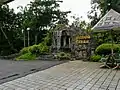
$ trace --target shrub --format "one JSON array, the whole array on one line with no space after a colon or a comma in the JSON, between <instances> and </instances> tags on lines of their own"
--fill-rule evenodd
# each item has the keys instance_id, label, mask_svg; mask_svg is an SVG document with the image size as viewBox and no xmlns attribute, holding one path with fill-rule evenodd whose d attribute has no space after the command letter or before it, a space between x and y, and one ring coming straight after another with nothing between
<instances>
[{"instance_id":1,"label":"shrub","mask_svg":"<svg viewBox=\"0 0 120 90\"><path fill-rule=\"evenodd\" d=\"M112 44L103 44L99 46L98 46L95 51L96 54L101 55L107 55L111 53ZM118 52L120 49L119 45L115 44L114 43L113 48L114 52Z\"/></svg>"},{"instance_id":2,"label":"shrub","mask_svg":"<svg viewBox=\"0 0 120 90\"><path fill-rule=\"evenodd\" d=\"M30 53L29 52L29 48L31 47L24 47L24 48L20 50L20 54Z\"/></svg>"},{"instance_id":3,"label":"shrub","mask_svg":"<svg viewBox=\"0 0 120 90\"><path fill-rule=\"evenodd\" d=\"M17 60L21 59L26 60L34 60L36 57L37 56L41 54L45 54L49 52L49 47L44 43L40 43L39 45L35 45L23 48L20 52L20 55L22 55L15 59Z\"/></svg>"},{"instance_id":4,"label":"shrub","mask_svg":"<svg viewBox=\"0 0 120 90\"><path fill-rule=\"evenodd\" d=\"M46 44L42 43L39 44L40 49L39 47L40 51L40 54L45 54L49 52L49 48Z\"/></svg>"},{"instance_id":5,"label":"shrub","mask_svg":"<svg viewBox=\"0 0 120 90\"><path fill-rule=\"evenodd\" d=\"M40 53L40 45L34 45L29 47L29 52L33 53L31 54L39 55Z\"/></svg>"},{"instance_id":6,"label":"shrub","mask_svg":"<svg viewBox=\"0 0 120 90\"><path fill-rule=\"evenodd\" d=\"M44 54L49 52L49 48L46 44L42 43L38 44L40 45L35 45L23 48L20 52L21 55L26 53L30 53L29 52L36 55Z\"/></svg>"},{"instance_id":7,"label":"shrub","mask_svg":"<svg viewBox=\"0 0 120 90\"><path fill-rule=\"evenodd\" d=\"M61 52L59 53L57 53L57 58L61 60L64 59L65 60L69 60L71 56L69 53Z\"/></svg>"},{"instance_id":8,"label":"shrub","mask_svg":"<svg viewBox=\"0 0 120 90\"><path fill-rule=\"evenodd\" d=\"M26 53L16 58L16 60L35 60L36 57L37 56L31 53Z\"/></svg>"},{"instance_id":9,"label":"shrub","mask_svg":"<svg viewBox=\"0 0 120 90\"><path fill-rule=\"evenodd\" d=\"M90 60L94 62L98 62L101 58L101 56L99 55L94 55L90 57Z\"/></svg>"}]
</instances>

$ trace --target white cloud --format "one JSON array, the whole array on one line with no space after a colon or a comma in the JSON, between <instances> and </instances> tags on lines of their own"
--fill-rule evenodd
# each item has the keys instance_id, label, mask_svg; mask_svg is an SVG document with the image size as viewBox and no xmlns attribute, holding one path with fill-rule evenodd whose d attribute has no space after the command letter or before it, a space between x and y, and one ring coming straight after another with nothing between
<instances>
[{"instance_id":1,"label":"white cloud","mask_svg":"<svg viewBox=\"0 0 120 90\"><path fill-rule=\"evenodd\" d=\"M90 4L91 0L63 0L63 2L64 3L60 4L60 9L64 11L72 11L72 14L69 15L75 15L75 14L80 17L81 15L83 18L84 19L87 21L88 21L87 17L87 13L91 8L90 9L91 5ZM25 6L26 5L31 1L33 0L23 0L25 1L21 0L16 0L14 1L10 3L9 2L10 8L14 8L16 12L18 12L17 7L21 5L21 6Z\"/></svg>"},{"instance_id":2,"label":"white cloud","mask_svg":"<svg viewBox=\"0 0 120 90\"><path fill-rule=\"evenodd\" d=\"M76 15L80 17L81 15L83 18L84 19L87 21L88 21L87 14L87 12L91 10L91 3L90 5L91 1L92 0L64 0L63 3L62 5L61 3L61 9L63 10L67 10L65 11L69 10L72 11L71 15Z\"/></svg>"},{"instance_id":3,"label":"white cloud","mask_svg":"<svg viewBox=\"0 0 120 90\"><path fill-rule=\"evenodd\" d=\"M19 6L23 6L23 7L30 3L30 1L33 1L31 0L23 0L25 1L21 0L16 0L9 3L10 8L14 8L15 12L16 12L20 11L16 8Z\"/></svg>"}]
</instances>

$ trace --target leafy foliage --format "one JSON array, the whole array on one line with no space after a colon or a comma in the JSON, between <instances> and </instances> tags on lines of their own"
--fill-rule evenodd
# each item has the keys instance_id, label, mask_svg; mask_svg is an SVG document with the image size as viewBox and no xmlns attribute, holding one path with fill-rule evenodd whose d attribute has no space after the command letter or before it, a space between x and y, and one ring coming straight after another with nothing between
<instances>
[{"instance_id":1,"label":"leafy foliage","mask_svg":"<svg viewBox=\"0 0 120 90\"><path fill-rule=\"evenodd\" d=\"M21 22L20 22L18 14L15 14L13 9L9 9L9 6L7 5L2 5L4 6L0 6L0 37L1 35L0 42L0 54L3 55L1 54L5 55L12 54L18 52L22 47L22 41L21 37L22 37L21 33L22 33L20 29L19 28Z\"/></svg>"},{"instance_id":2,"label":"leafy foliage","mask_svg":"<svg viewBox=\"0 0 120 90\"><path fill-rule=\"evenodd\" d=\"M21 11L23 14L23 22L22 24L25 31L27 33L26 29L29 27L30 28L30 32L32 33L31 37L33 37L30 39L35 39L31 41L35 43L33 44L37 44L40 43L45 36L43 35L47 33L48 32L42 32L49 29L47 28L53 27L57 24L62 23L66 23L66 24L68 23L68 19L66 18L68 13L71 13L69 12L64 12L60 11L59 6L60 8L59 3L63 2L62 1L50 0L36 0L32 2L29 3L31 4L28 4L25 8L21 7Z\"/></svg>"},{"instance_id":3,"label":"leafy foliage","mask_svg":"<svg viewBox=\"0 0 120 90\"><path fill-rule=\"evenodd\" d=\"M48 30L51 28L55 26L57 25L55 24L61 24L65 23L66 24L68 23L68 19L66 18L68 13L70 13L69 11L65 12L60 10L59 7L60 7L60 3L62 3L62 1L50 0L34 0L24 7L19 7L19 8L21 11L16 14L13 9L10 9L8 5L6 5L0 6L0 37L1 35L0 42L0 55L6 55L18 52L23 48L24 44L23 40L24 42L25 40L25 46L29 46L27 45L28 39L28 33L27 28L30 28L29 34L30 33L29 37L30 41L30 46L36 44L36 45L40 43L45 39L42 38L45 38L46 43L48 46L51 45L51 41L49 37L51 35L46 33L49 31ZM47 38L46 35L46 34L47 34Z\"/></svg>"},{"instance_id":4,"label":"leafy foliage","mask_svg":"<svg viewBox=\"0 0 120 90\"><path fill-rule=\"evenodd\" d=\"M61 52L59 53L57 53L57 58L60 60L70 60L71 56L69 53Z\"/></svg>"},{"instance_id":5,"label":"leafy foliage","mask_svg":"<svg viewBox=\"0 0 120 90\"><path fill-rule=\"evenodd\" d=\"M33 54L29 52L30 53L26 53L16 58L16 60L35 60L36 59L36 55Z\"/></svg>"},{"instance_id":6,"label":"leafy foliage","mask_svg":"<svg viewBox=\"0 0 120 90\"><path fill-rule=\"evenodd\" d=\"M51 46L52 44L52 31L49 31L44 39L43 43L48 46Z\"/></svg>"},{"instance_id":7,"label":"leafy foliage","mask_svg":"<svg viewBox=\"0 0 120 90\"><path fill-rule=\"evenodd\" d=\"M35 60L36 57L42 54L50 53L49 52L49 47L44 43L40 43L40 44L27 47L23 48L20 52L20 56L17 58L15 59L17 60L21 60L19 59L26 60L30 60L28 59L33 60Z\"/></svg>"},{"instance_id":8,"label":"leafy foliage","mask_svg":"<svg viewBox=\"0 0 120 90\"><path fill-rule=\"evenodd\" d=\"M33 53L31 54L39 55L40 53L40 45L34 45L29 47L29 52Z\"/></svg>"},{"instance_id":9,"label":"leafy foliage","mask_svg":"<svg viewBox=\"0 0 120 90\"><path fill-rule=\"evenodd\" d=\"M118 44L114 44L112 47L112 44L103 44L99 46L98 46L95 51L98 55L107 55L111 53L111 48L113 48L114 52L119 52L120 50L120 48Z\"/></svg>"},{"instance_id":10,"label":"leafy foliage","mask_svg":"<svg viewBox=\"0 0 120 90\"><path fill-rule=\"evenodd\" d=\"M49 53L49 48L46 44L42 43L39 44L40 50L40 54L44 54Z\"/></svg>"},{"instance_id":11,"label":"leafy foliage","mask_svg":"<svg viewBox=\"0 0 120 90\"><path fill-rule=\"evenodd\" d=\"M101 11L102 15L102 16L106 14L106 12L110 10L111 9L113 9L119 12L120 12L120 1L118 0L98 0L97 2L93 2L94 5L96 3L100 6L98 6ZM94 1L96 0L92 0Z\"/></svg>"},{"instance_id":12,"label":"leafy foliage","mask_svg":"<svg viewBox=\"0 0 120 90\"><path fill-rule=\"evenodd\" d=\"M22 55L23 54L29 53L29 48L31 47L24 47L24 48L20 50L20 54Z\"/></svg>"},{"instance_id":13,"label":"leafy foliage","mask_svg":"<svg viewBox=\"0 0 120 90\"><path fill-rule=\"evenodd\" d=\"M94 55L90 57L90 61L97 62L101 59L101 56L99 55Z\"/></svg>"},{"instance_id":14,"label":"leafy foliage","mask_svg":"<svg viewBox=\"0 0 120 90\"><path fill-rule=\"evenodd\" d=\"M49 48L46 44L42 43L38 44L40 45L35 45L23 48L20 52L21 55L26 53L30 53L29 52L36 55L44 54L49 52Z\"/></svg>"}]
</instances>

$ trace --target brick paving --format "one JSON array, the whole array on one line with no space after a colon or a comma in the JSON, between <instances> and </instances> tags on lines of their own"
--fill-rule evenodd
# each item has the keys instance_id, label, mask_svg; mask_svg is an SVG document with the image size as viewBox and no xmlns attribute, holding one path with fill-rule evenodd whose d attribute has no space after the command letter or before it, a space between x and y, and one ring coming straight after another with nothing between
<instances>
[{"instance_id":1,"label":"brick paving","mask_svg":"<svg viewBox=\"0 0 120 90\"><path fill-rule=\"evenodd\" d=\"M5 83L0 85L0 90L120 90L120 72L119 70L105 69L100 69L99 67L100 63L89 62L75 61L71 61L60 65L55 66L51 68L31 74L21 78L19 78L15 80L8 82Z\"/></svg>"}]
</instances>

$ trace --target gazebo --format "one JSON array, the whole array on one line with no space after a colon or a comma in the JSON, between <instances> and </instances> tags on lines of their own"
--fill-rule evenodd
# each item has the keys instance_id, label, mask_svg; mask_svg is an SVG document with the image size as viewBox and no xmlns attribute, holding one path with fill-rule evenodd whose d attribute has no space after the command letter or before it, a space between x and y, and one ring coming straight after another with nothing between
<instances>
[{"instance_id":1,"label":"gazebo","mask_svg":"<svg viewBox=\"0 0 120 90\"><path fill-rule=\"evenodd\" d=\"M113 46L114 42L113 37L113 31L118 31L119 30L120 32L120 13L116 12L116 11L112 9L102 18L101 18L99 22L92 28L93 32L110 32L112 44L111 53L112 58L113 56ZM106 63L107 65L107 60ZM113 61L115 60L111 60ZM113 63L115 62L111 62Z\"/></svg>"},{"instance_id":2,"label":"gazebo","mask_svg":"<svg viewBox=\"0 0 120 90\"><path fill-rule=\"evenodd\" d=\"M99 32L107 30L107 31L113 29L113 30L120 29L120 13L116 12L115 10L111 9L107 14L102 17L104 18L101 18L99 22L92 28L94 32Z\"/></svg>"}]
</instances>

